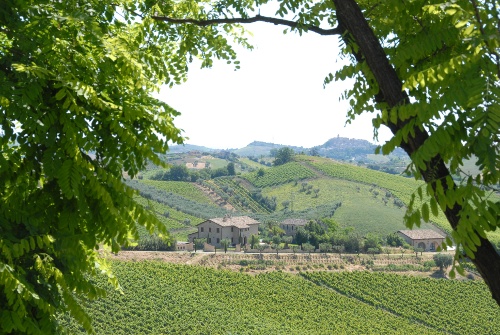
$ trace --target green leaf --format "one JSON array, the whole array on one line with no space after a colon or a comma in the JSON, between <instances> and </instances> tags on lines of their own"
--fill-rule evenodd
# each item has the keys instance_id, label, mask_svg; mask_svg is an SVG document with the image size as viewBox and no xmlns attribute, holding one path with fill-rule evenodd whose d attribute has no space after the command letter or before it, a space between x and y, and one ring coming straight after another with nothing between
<instances>
[{"instance_id":1,"label":"green leaf","mask_svg":"<svg viewBox=\"0 0 500 335\"><path fill-rule=\"evenodd\" d=\"M429 222L429 208L427 203L424 203L422 206L421 211L423 220L426 222Z\"/></svg>"}]
</instances>

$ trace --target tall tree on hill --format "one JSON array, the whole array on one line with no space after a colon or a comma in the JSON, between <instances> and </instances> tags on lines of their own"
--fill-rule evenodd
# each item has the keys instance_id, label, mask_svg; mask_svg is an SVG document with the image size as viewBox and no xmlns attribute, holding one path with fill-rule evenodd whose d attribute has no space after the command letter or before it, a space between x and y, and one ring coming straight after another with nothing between
<instances>
[{"instance_id":1,"label":"tall tree on hill","mask_svg":"<svg viewBox=\"0 0 500 335\"><path fill-rule=\"evenodd\" d=\"M291 161L295 153L292 148L287 147L283 147L283 148L278 149L276 153L275 160L273 161L273 165L276 166L282 165L287 163Z\"/></svg>"},{"instance_id":2,"label":"tall tree on hill","mask_svg":"<svg viewBox=\"0 0 500 335\"><path fill-rule=\"evenodd\" d=\"M236 174L235 169L235 164L233 162L229 162L231 163L228 163L227 167L228 175L231 176Z\"/></svg>"},{"instance_id":3,"label":"tall tree on hill","mask_svg":"<svg viewBox=\"0 0 500 335\"><path fill-rule=\"evenodd\" d=\"M398 146L405 150L412 160L408 170L427 184L419 189L409 204L405 219L409 228L420 224L420 220L428 221L441 210L450 224L453 239L473 261L490 289L495 300L500 304L500 257L488 240L486 233L500 226L500 202L491 197L499 182L500 170L500 107L500 35L498 28L500 9L497 1L458 0L451 2L420 0L415 1L389 0L375 3L367 0L287 0L281 1L275 17L262 16L254 9L271 1L266 0L252 1L220 0L215 8L200 7L198 12L180 16L161 6L154 19L171 25L184 24L210 30L215 25L261 22L282 25L300 33L312 32L324 35L338 35L342 41L342 56L350 59L351 63L326 78L325 84L335 80L354 79L354 86L345 92L344 97L350 100L352 107L348 114L348 122L363 113L375 113L373 123L376 131L381 126L387 126L395 136L380 148L383 153L388 153ZM459 170L463 160L476 156L480 172L475 175L466 175ZM455 183L451 175L462 175L462 183ZM295 15L294 20L286 19L288 13ZM456 253L455 260L460 258L462 254Z\"/></svg>"}]
</instances>

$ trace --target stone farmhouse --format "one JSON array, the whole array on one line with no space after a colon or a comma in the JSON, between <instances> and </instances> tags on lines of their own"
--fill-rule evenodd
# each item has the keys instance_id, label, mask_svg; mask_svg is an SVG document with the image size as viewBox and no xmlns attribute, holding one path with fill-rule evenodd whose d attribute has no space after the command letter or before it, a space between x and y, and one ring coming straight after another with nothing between
<instances>
[{"instance_id":1,"label":"stone farmhouse","mask_svg":"<svg viewBox=\"0 0 500 335\"><path fill-rule=\"evenodd\" d=\"M423 249L425 251L436 251L437 247L442 244L446 237L433 230L429 229L419 229L417 230L400 230L397 232L399 236L403 238L409 245Z\"/></svg>"},{"instance_id":2,"label":"stone farmhouse","mask_svg":"<svg viewBox=\"0 0 500 335\"><path fill-rule=\"evenodd\" d=\"M280 223L280 228L284 230L285 231L285 235L290 236L295 236L295 235L300 227L303 227L307 224L307 220L303 219L286 219Z\"/></svg>"},{"instance_id":3,"label":"stone farmhouse","mask_svg":"<svg viewBox=\"0 0 500 335\"><path fill-rule=\"evenodd\" d=\"M197 232L188 235L189 242L193 242L195 238L205 238L207 243L216 247L221 247L221 242L224 238L230 240L232 245L239 244L245 245L250 242L251 235L258 235L258 230L259 222L247 216L238 216L236 217L226 216L222 218L215 218L207 220L197 225Z\"/></svg>"}]
</instances>

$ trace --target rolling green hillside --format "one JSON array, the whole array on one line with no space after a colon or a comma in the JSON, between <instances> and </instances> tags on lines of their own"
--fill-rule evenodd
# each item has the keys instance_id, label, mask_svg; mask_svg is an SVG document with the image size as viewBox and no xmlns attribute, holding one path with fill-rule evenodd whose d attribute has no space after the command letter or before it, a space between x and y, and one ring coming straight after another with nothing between
<instances>
[{"instance_id":1,"label":"rolling green hillside","mask_svg":"<svg viewBox=\"0 0 500 335\"><path fill-rule=\"evenodd\" d=\"M262 222L273 221L280 221L286 218L319 219L332 213L331 208L337 208L337 204L342 204L335 212L333 217L342 227L351 227L362 236L368 233L376 233L383 236L404 228L403 218L412 194L426 185L416 180L339 162L324 158L298 155L294 157L294 161L283 165L263 169L260 173L256 170L236 176L221 177L204 181L201 185L185 182L155 181L143 179L139 183L154 200L177 211L199 219L188 218L193 225L211 217L220 217L229 212L235 215L250 215ZM441 211L437 217L431 216L432 224L421 223L421 228L437 228L450 233L450 227ZM176 227L177 223L170 222L169 226L178 238L182 240L192 230ZM500 232L490 232L489 236L494 244L498 244L500 240ZM160 209L159 214L169 209ZM177 221L182 223L184 219Z\"/></svg>"},{"instance_id":2,"label":"rolling green hillside","mask_svg":"<svg viewBox=\"0 0 500 335\"><path fill-rule=\"evenodd\" d=\"M491 298L484 283L472 281L453 281L364 272L320 273L305 273L301 276L275 272L264 273L256 276L196 266L177 265L154 261L131 262L112 261L111 265L123 288L124 294L111 290L105 299L85 302L86 309L90 314L97 334L214 334L310 334L490 334L497 333L500 328L500 311ZM83 334L82 330L64 317L60 317L61 324L69 326L71 334ZM104 278L98 281L100 286L109 288Z\"/></svg>"}]
</instances>

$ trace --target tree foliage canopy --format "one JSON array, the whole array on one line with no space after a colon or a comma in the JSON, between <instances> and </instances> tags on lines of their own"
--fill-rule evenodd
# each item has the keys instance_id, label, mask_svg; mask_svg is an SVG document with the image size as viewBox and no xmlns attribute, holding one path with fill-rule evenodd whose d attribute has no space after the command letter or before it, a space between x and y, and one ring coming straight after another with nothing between
<instances>
[{"instance_id":1,"label":"tree foliage canopy","mask_svg":"<svg viewBox=\"0 0 500 335\"><path fill-rule=\"evenodd\" d=\"M154 216L133 201L133 190L123 183L123 175L136 176L149 160L161 166L157 153L164 153L168 148L168 142L183 143L182 132L173 125L173 118L179 113L152 95L162 86L183 82L190 58L198 52L207 67L213 57L234 61L234 53L216 29L171 28L150 19L155 10L149 2L78 0L61 1L43 0L4 0L0 9L0 226L0 333L54 334L59 332L55 317L56 311L67 311L80 322L85 329L91 331L90 321L76 301L76 296L97 297L104 293L94 285L90 274L107 273L112 281L118 285L96 253L100 243L110 246L113 253L126 243L130 233L137 238L136 223L144 225L151 231L162 228ZM187 1L174 6L177 13L189 12L193 8Z\"/></svg>"},{"instance_id":2,"label":"tree foliage canopy","mask_svg":"<svg viewBox=\"0 0 500 335\"><path fill-rule=\"evenodd\" d=\"M292 159L295 154L294 150L288 147L284 147L279 149L278 149L276 153L275 160L273 161L273 165L276 166L282 165L292 161Z\"/></svg>"}]
</instances>

